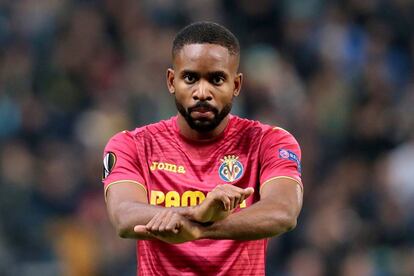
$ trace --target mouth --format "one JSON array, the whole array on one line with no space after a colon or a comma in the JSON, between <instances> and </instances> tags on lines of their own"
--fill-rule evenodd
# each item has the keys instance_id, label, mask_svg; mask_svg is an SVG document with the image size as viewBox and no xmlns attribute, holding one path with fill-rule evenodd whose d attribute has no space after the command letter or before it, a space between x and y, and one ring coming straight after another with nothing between
<instances>
[{"instance_id":1,"label":"mouth","mask_svg":"<svg viewBox=\"0 0 414 276\"><path fill-rule=\"evenodd\" d=\"M196 110L191 112L191 116L192 118L197 120L198 119L200 120L213 119L214 115L215 114L211 111L206 110L200 111L196 111Z\"/></svg>"},{"instance_id":2,"label":"mouth","mask_svg":"<svg viewBox=\"0 0 414 276\"><path fill-rule=\"evenodd\" d=\"M214 109L213 107L205 106L197 106L195 107L190 109L190 113L192 118L195 119L199 119L204 120L213 119L214 117Z\"/></svg>"},{"instance_id":3,"label":"mouth","mask_svg":"<svg viewBox=\"0 0 414 276\"><path fill-rule=\"evenodd\" d=\"M198 108L194 108L190 111L192 112L205 113L212 112L212 109L207 107L196 107Z\"/></svg>"}]
</instances>

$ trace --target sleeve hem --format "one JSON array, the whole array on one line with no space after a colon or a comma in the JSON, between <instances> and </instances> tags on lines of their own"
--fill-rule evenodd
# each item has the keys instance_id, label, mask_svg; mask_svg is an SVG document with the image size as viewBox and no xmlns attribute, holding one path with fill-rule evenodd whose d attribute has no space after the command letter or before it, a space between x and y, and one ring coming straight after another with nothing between
<instances>
[{"instance_id":1,"label":"sleeve hem","mask_svg":"<svg viewBox=\"0 0 414 276\"><path fill-rule=\"evenodd\" d=\"M272 177L263 182L260 186L260 193L261 191L263 187L263 186L267 184L273 180L280 179L289 179L295 181L300 187L302 191L303 194L303 185L301 181L292 177L288 176L274 176L276 177Z\"/></svg>"},{"instance_id":2,"label":"sleeve hem","mask_svg":"<svg viewBox=\"0 0 414 276\"><path fill-rule=\"evenodd\" d=\"M141 183L134 180L124 179L126 180L119 180L112 182L107 185L106 186L104 190L104 194L105 202L107 202L107 194L108 190L112 185L122 183L128 182L131 183L136 184L143 189L144 189L145 192L147 197L148 197L148 192L146 186Z\"/></svg>"}]
</instances>

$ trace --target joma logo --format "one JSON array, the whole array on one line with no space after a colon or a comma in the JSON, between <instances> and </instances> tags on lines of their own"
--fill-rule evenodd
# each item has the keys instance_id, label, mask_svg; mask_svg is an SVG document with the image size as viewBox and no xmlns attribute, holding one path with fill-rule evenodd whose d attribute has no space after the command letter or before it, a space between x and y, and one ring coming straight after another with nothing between
<instances>
[{"instance_id":1,"label":"joma logo","mask_svg":"<svg viewBox=\"0 0 414 276\"><path fill-rule=\"evenodd\" d=\"M152 162L150 169L151 171L160 170L168 171L168 172L184 174L185 173L185 169L184 166L176 166L178 165L162 162Z\"/></svg>"}]
</instances>

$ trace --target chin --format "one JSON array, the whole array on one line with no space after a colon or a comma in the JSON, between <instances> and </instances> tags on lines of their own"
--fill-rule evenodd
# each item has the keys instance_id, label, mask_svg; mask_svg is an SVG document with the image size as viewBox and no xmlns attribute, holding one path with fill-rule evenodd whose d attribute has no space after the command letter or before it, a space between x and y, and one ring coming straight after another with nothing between
<instances>
[{"instance_id":1,"label":"chin","mask_svg":"<svg viewBox=\"0 0 414 276\"><path fill-rule=\"evenodd\" d=\"M215 122L209 121L205 121L195 120L197 121L193 121L190 125L191 128L199 132L208 132L214 130L217 126L218 125L213 123Z\"/></svg>"},{"instance_id":2,"label":"chin","mask_svg":"<svg viewBox=\"0 0 414 276\"><path fill-rule=\"evenodd\" d=\"M198 125L193 128L193 129L199 132L205 133L208 132L212 131L216 128L214 126L210 125Z\"/></svg>"}]
</instances>

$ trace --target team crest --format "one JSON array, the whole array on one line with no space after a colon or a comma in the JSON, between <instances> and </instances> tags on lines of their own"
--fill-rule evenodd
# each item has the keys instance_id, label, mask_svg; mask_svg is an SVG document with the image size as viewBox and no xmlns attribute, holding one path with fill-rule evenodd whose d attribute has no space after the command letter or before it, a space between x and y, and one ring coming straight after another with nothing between
<instances>
[{"instance_id":1,"label":"team crest","mask_svg":"<svg viewBox=\"0 0 414 276\"><path fill-rule=\"evenodd\" d=\"M237 159L240 157L233 155L229 155L225 156L221 161L221 164L219 168L219 175L222 180L228 182L232 182L237 180L240 179L243 173L243 167L242 163Z\"/></svg>"},{"instance_id":2,"label":"team crest","mask_svg":"<svg viewBox=\"0 0 414 276\"><path fill-rule=\"evenodd\" d=\"M103 166L102 179L105 179L111 172L115 165L116 161L116 155L112 152L108 152L105 156L103 162Z\"/></svg>"}]
</instances>

